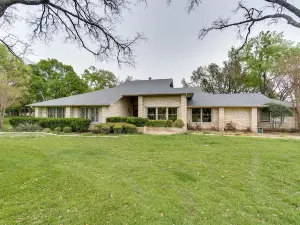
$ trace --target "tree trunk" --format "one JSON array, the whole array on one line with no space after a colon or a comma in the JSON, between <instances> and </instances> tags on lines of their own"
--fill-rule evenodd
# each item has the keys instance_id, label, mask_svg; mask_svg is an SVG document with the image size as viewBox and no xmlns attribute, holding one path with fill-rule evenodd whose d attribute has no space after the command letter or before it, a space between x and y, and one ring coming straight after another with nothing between
<instances>
[{"instance_id":1,"label":"tree trunk","mask_svg":"<svg viewBox=\"0 0 300 225\"><path fill-rule=\"evenodd\" d=\"M0 109L0 129L3 129L3 123L5 111L5 109Z\"/></svg>"}]
</instances>

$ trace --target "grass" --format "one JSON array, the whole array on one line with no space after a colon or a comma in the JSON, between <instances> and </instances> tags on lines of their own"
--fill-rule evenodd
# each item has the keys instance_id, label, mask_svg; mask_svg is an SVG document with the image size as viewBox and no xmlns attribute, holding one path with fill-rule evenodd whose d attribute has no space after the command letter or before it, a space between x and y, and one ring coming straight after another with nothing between
<instances>
[{"instance_id":1,"label":"grass","mask_svg":"<svg viewBox=\"0 0 300 225\"><path fill-rule=\"evenodd\" d=\"M10 117L6 117L5 115L3 123L3 127L4 129L2 130L6 130L12 126L9 124L9 121Z\"/></svg>"},{"instance_id":2,"label":"grass","mask_svg":"<svg viewBox=\"0 0 300 225\"><path fill-rule=\"evenodd\" d=\"M252 139L254 138L192 135L156 136L141 135L112 138L62 137L54 136L36 137L32 135L28 137L10 135L0 138L0 224L171 224L298 224L300 220L300 142L294 140Z\"/></svg>"}]
</instances>

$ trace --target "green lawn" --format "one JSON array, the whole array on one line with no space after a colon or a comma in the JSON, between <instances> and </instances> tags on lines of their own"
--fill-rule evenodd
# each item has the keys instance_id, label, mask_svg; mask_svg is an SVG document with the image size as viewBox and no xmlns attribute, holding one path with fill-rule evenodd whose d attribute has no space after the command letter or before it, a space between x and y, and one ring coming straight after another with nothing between
<instances>
[{"instance_id":1,"label":"green lawn","mask_svg":"<svg viewBox=\"0 0 300 225\"><path fill-rule=\"evenodd\" d=\"M89 224L195 224L299 224L300 218L300 142L295 140L278 140L232 137L190 135L158 136L139 135L114 138L64 137L0 137L0 224L78 224L82 225Z\"/></svg>"},{"instance_id":2,"label":"green lawn","mask_svg":"<svg viewBox=\"0 0 300 225\"><path fill-rule=\"evenodd\" d=\"M10 127L9 121L10 117L4 117L3 125L4 129L6 129Z\"/></svg>"}]
</instances>

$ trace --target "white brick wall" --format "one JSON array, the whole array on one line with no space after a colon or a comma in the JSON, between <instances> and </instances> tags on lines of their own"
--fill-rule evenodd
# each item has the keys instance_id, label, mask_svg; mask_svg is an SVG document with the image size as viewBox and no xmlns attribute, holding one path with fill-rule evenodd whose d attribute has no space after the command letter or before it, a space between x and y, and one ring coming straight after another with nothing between
<instances>
[{"instance_id":1,"label":"white brick wall","mask_svg":"<svg viewBox=\"0 0 300 225\"><path fill-rule=\"evenodd\" d=\"M239 130L243 130L249 128L247 127L251 128L252 124L251 119L251 108L225 108L224 111L224 125L226 128L226 124L231 122L231 121L236 124L236 129Z\"/></svg>"}]
</instances>

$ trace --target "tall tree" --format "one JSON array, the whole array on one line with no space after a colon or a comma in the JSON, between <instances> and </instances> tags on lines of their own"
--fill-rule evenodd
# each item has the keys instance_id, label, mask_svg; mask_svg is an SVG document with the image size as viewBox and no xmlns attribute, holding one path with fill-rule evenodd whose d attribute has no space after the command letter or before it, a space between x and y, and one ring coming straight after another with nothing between
<instances>
[{"instance_id":1,"label":"tall tree","mask_svg":"<svg viewBox=\"0 0 300 225\"><path fill-rule=\"evenodd\" d=\"M26 94L27 89L26 87L28 80L28 68L20 61L16 59L10 54L8 50L4 45L0 45L0 129L2 129L4 116L7 108L11 106L23 98Z\"/></svg>"},{"instance_id":2,"label":"tall tree","mask_svg":"<svg viewBox=\"0 0 300 225\"><path fill-rule=\"evenodd\" d=\"M120 83L119 80L112 72L105 70L98 69L93 66L92 66L85 70L82 76L84 80L88 83L89 87L94 91L110 88L114 87Z\"/></svg>"},{"instance_id":3,"label":"tall tree","mask_svg":"<svg viewBox=\"0 0 300 225\"><path fill-rule=\"evenodd\" d=\"M218 94L222 93L223 94L237 93L246 92L252 92L256 89L248 86L245 81L246 77L246 73L239 58L234 54L235 50L231 49L229 53L229 60L224 62L222 67L214 63L210 64L206 67L201 66L194 71L193 72L188 83L184 78L182 81L182 85L185 87L200 87L202 91L210 93Z\"/></svg>"},{"instance_id":4,"label":"tall tree","mask_svg":"<svg viewBox=\"0 0 300 225\"><path fill-rule=\"evenodd\" d=\"M257 37L251 38L245 46L242 52L242 58L246 65L248 73L247 76L247 82L249 86L255 87L259 87L260 92L272 98L276 96L275 90L273 89L272 82L274 69L282 55L284 55L287 50L290 43L284 39L282 33L279 34L275 32L261 32Z\"/></svg>"},{"instance_id":5,"label":"tall tree","mask_svg":"<svg viewBox=\"0 0 300 225\"><path fill-rule=\"evenodd\" d=\"M32 70L32 75L30 84L29 89L31 96L32 101L40 101L60 98L78 94L84 93L88 91L88 86L85 81L78 76L75 72L72 66L66 65L60 62L55 59L49 59L47 60L42 60L35 64L30 65Z\"/></svg>"},{"instance_id":6,"label":"tall tree","mask_svg":"<svg viewBox=\"0 0 300 225\"><path fill-rule=\"evenodd\" d=\"M283 90L288 90L287 94L288 92L289 99L293 104L293 108L295 109L295 113L299 130L300 130L300 47L293 47L295 48L290 48L288 53L281 58L278 67L278 75L276 76L280 77L282 84L279 88L279 91L281 91L280 87L285 89Z\"/></svg>"}]
</instances>

